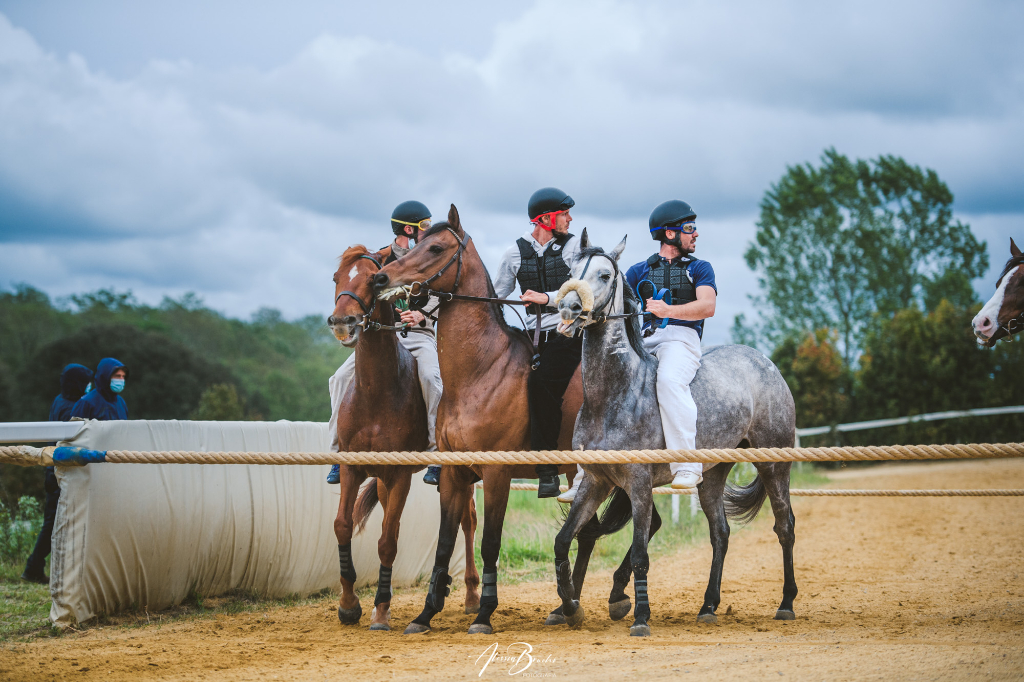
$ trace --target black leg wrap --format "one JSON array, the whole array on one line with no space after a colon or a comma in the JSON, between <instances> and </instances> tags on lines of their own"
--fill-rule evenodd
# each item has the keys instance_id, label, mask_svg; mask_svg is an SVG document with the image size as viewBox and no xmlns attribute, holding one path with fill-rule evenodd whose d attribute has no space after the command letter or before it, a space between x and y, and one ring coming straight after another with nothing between
<instances>
[{"instance_id":1,"label":"black leg wrap","mask_svg":"<svg viewBox=\"0 0 1024 682\"><path fill-rule=\"evenodd\" d=\"M382 603L390 602L392 598L391 587L392 568L381 565L379 571L379 577L377 591L375 596L374 605L376 606Z\"/></svg>"},{"instance_id":2,"label":"black leg wrap","mask_svg":"<svg viewBox=\"0 0 1024 682\"><path fill-rule=\"evenodd\" d=\"M560 562L556 562L556 578L557 594L561 599L571 601L574 599L572 580L571 562L567 559Z\"/></svg>"},{"instance_id":3,"label":"black leg wrap","mask_svg":"<svg viewBox=\"0 0 1024 682\"><path fill-rule=\"evenodd\" d=\"M427 606L431 608L436 612L442 611L444 606L445 597L450 594L450 586L452 582L452 578L448 575L447 567L439 566L434 566L428 590L427 601Z\"/></svg>"},{"instance_id":4,"label":"black leg wrap","mask_svg":"<svg viewBox=\"0 0 1024 682\"><path fill-rule=\"evenodd\" d=\"M635 618L639 621L646 622L650 615L650 608L647 589L647 581L646 577L634 579L634 586L636 601L636 605L634 611Z\"/></svg>"},{"instance_id":5,"label":"black leg wrap","mask_svg":"<svg viewBox=\"0 0 1024 682\"><path fill-rule=\"evenodd\" d=\"M495 568L490 570L485 568L482 574L480 607L483 612L487 607L492 611L498 605L497 586L497 572Z\"/></svg>"},{"instance_id":6,"label":"black leg wrap","mask_svg":"<svg viewBox=\"0 0 1024 682\"><path fill-rule=\"evenodd\" d=\"M338 546L339 553L340 573L341 577L353 583L357 580L351 553L351 543Z\"/></svg>"}]
</instances>

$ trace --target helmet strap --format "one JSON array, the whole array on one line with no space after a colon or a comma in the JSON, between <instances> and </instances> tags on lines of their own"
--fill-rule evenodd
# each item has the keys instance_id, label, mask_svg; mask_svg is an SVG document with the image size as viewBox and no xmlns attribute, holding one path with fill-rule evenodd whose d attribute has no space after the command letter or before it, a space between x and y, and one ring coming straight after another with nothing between
<instances>
[{"instance_id":1,"label":"helmet strap","mask_svg":"<svg viewBox=\"0 0 1024 682\"><path fill-rule=\"evenodd\" d=\"M554 229L556 216L564 211L559 210L538 215L536 219L532 220L531 222L545 230L550 232ZM541 219L545 216L550 216L551 225L545 225Z\"/></svg>"}]
</instances>

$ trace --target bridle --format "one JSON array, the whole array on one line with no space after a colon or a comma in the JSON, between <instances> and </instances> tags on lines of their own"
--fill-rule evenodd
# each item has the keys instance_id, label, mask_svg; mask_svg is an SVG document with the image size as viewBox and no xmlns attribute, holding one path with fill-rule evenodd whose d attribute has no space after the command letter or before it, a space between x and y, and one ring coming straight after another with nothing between
<instances>
[{"instance_id":1,"label":"bridle","mask_svg":"<svg viewBox=\"0 0 1024 682\"><path fill-rule=\"evenodd\" d=\"M1010 319L1004 324L998 325L997 329L987 341L988 347L993 347L998 340L1012 336L1024 330L1024 309L1018 315ZM1024 255L1019 255L1010 259L1007 263L1001 275L997 280L997 288L1004 277L1012 270L1019 266L1024 265Z\"/></svg>"},{"instance_id":2,"label":"bridle","mask_svg":"<svg viewBox=\"0 0 1024 682\"><path fill-rule=\"evenodd\" d=\"M580 326L582 328L595 324L602 324L610 320L619 319L623 319L644 314L642 310L629 313L614 314L610 315L601 313L594 313L599 307L595 305L592 310L584 311L583 321ZM624 284L617 262L609 254L598 252L589 255L583 270L577 279L582 281L585 276L588 269L594 256L597 255L607 258L612 264L614 272L614 276L618 282ZM614 296L614 289L606 301L599 308L604 309L611 304Z\"/></svg>"},{"instance_id":3,"label":"bridle","mask_svg":"<svg viewBox=\"0 0 1024 682\"><path fill-rule=\"evenodd\" d=\"M341 292L336 296L335 303L336 306L342 296L347 296L355 300L363 312L362 318L357 325L364 331L396 331L400 332L415 331L408 329L406 325L395 326L389 325L384 325L376 321L370 319L375 309L377 300L374 296L369 305L358 295L354 292L346 290ZM374 263L379 271L383 266L377 259L365 254L360 254L358 258L368 260Z\"/></svg>"},{"instance_id":4,"label":"bridle","mask_svg":"<svg viewBox=\"0 0 1024 682\"><path fill-rule=\"evenodd\" d=\"M442 301L441 295L447 295L449 301L456 297L455 292L460 284L463 261L463 254L469 242L469 236L465 235L465 239L461 239L452 227L446 225L445 228L456 240L458 247L455 252L445 265L441 267L439 271L422 282L414 282L402 288L410 298L416 298L424 296L438 296ZM457 267L455 281L451 292L446 292L430 289L429 285L444 275L450 266L457 261Z\"/></svg>"}]
</instances>

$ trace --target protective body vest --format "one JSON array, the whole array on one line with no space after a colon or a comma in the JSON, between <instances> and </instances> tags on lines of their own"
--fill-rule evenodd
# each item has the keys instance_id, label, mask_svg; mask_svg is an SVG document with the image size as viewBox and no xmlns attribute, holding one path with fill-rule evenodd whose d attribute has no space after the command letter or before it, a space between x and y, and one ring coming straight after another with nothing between
<instances>
[{"instance_id":1,"label":"protective body vest","mask_svg":"<svg viewBox=\"0 0 1024 682\"><path fill-rule=\"evenodd\" d=\"M530 290L541 292L555 291L571 278L571 271L562 254L562 250L566 243L574 236L568 233L561 236L555 236L551 245L547 248L542 256L538 256L530 242L523 238L519 238L516 242L520 252L521 262L516 278L523 292Z\"/></svg>"},{"instance_id":2,"label":"protective body vest","mask_svg":"<svg viewBox=\"0 0 1024 682\"><path fill-rule=\"evenodd\" d=\"M662 260L658 254L654 254L647 260L650 270L648 277L655 286L656 290L670 289L672 298L672 305L680 305L697 300L695 287L687 275L687 270L690 260L686 258L670 263Z\"/></svg>"}]
</instances>

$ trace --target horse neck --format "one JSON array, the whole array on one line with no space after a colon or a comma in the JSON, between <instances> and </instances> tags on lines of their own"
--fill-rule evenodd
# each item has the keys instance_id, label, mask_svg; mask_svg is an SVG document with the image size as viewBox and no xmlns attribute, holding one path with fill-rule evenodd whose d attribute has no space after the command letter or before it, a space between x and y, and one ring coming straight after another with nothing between
<instances>
[{"instance_id":1,"label":"horse neck","mask_svg":"<svg viewBox=\"0 0 1024 682\"><path fill-rule=\"evenodd\" d=\"M468 370L488 371L497 359L523 345L514 342L507 327L499 317L500 313L497 304L457 300L441 304L438 314L437 330L440 361L443 376L457 376ZM484 297L493 297L494 293L489 276L471 239L463 253L462 276L456 293ZM445 366L451 362L461 368L461 372L445 372ZM524 345L521 355L524 363L530 361Z\"/></svg>"},{"instance_id":2,"label":"horse neck","mask_svg":"<svg viewBox=\"0 0 1024 682\"><path fill-rule=\"evenodd\" d=\"M584 336L582 356L582 366L584 378L584 400L588 402L610 399L610 392L627 390L637 384L638 379L644 379L648 376L645 370L653 363L650 354L639 355L629 342L626 325L631 323L631 318L621 318L586 327ZM624 301L622 279L620 275L616 280L615 290L609 315L617 315L624 313ZM601 379L597 381L587 381L588 372L600 371Z\"/></svg>"},{"instance_id":3,"label":"horse neck","mask_svg":"<svg viewBox=\"0 0 1024 682\"><path fill-rule=\"evenodd\" d=\"M360 386L371 386L379 383L386 388L398 385L400 378L400 369L398 360L399 348L397 332L385 331L367 331L363 330L356 346L355 372L356 380ZM391 303L380 303L371 319L383 325L394 325L395 318Z\"/></svg>"}]
</instances>

